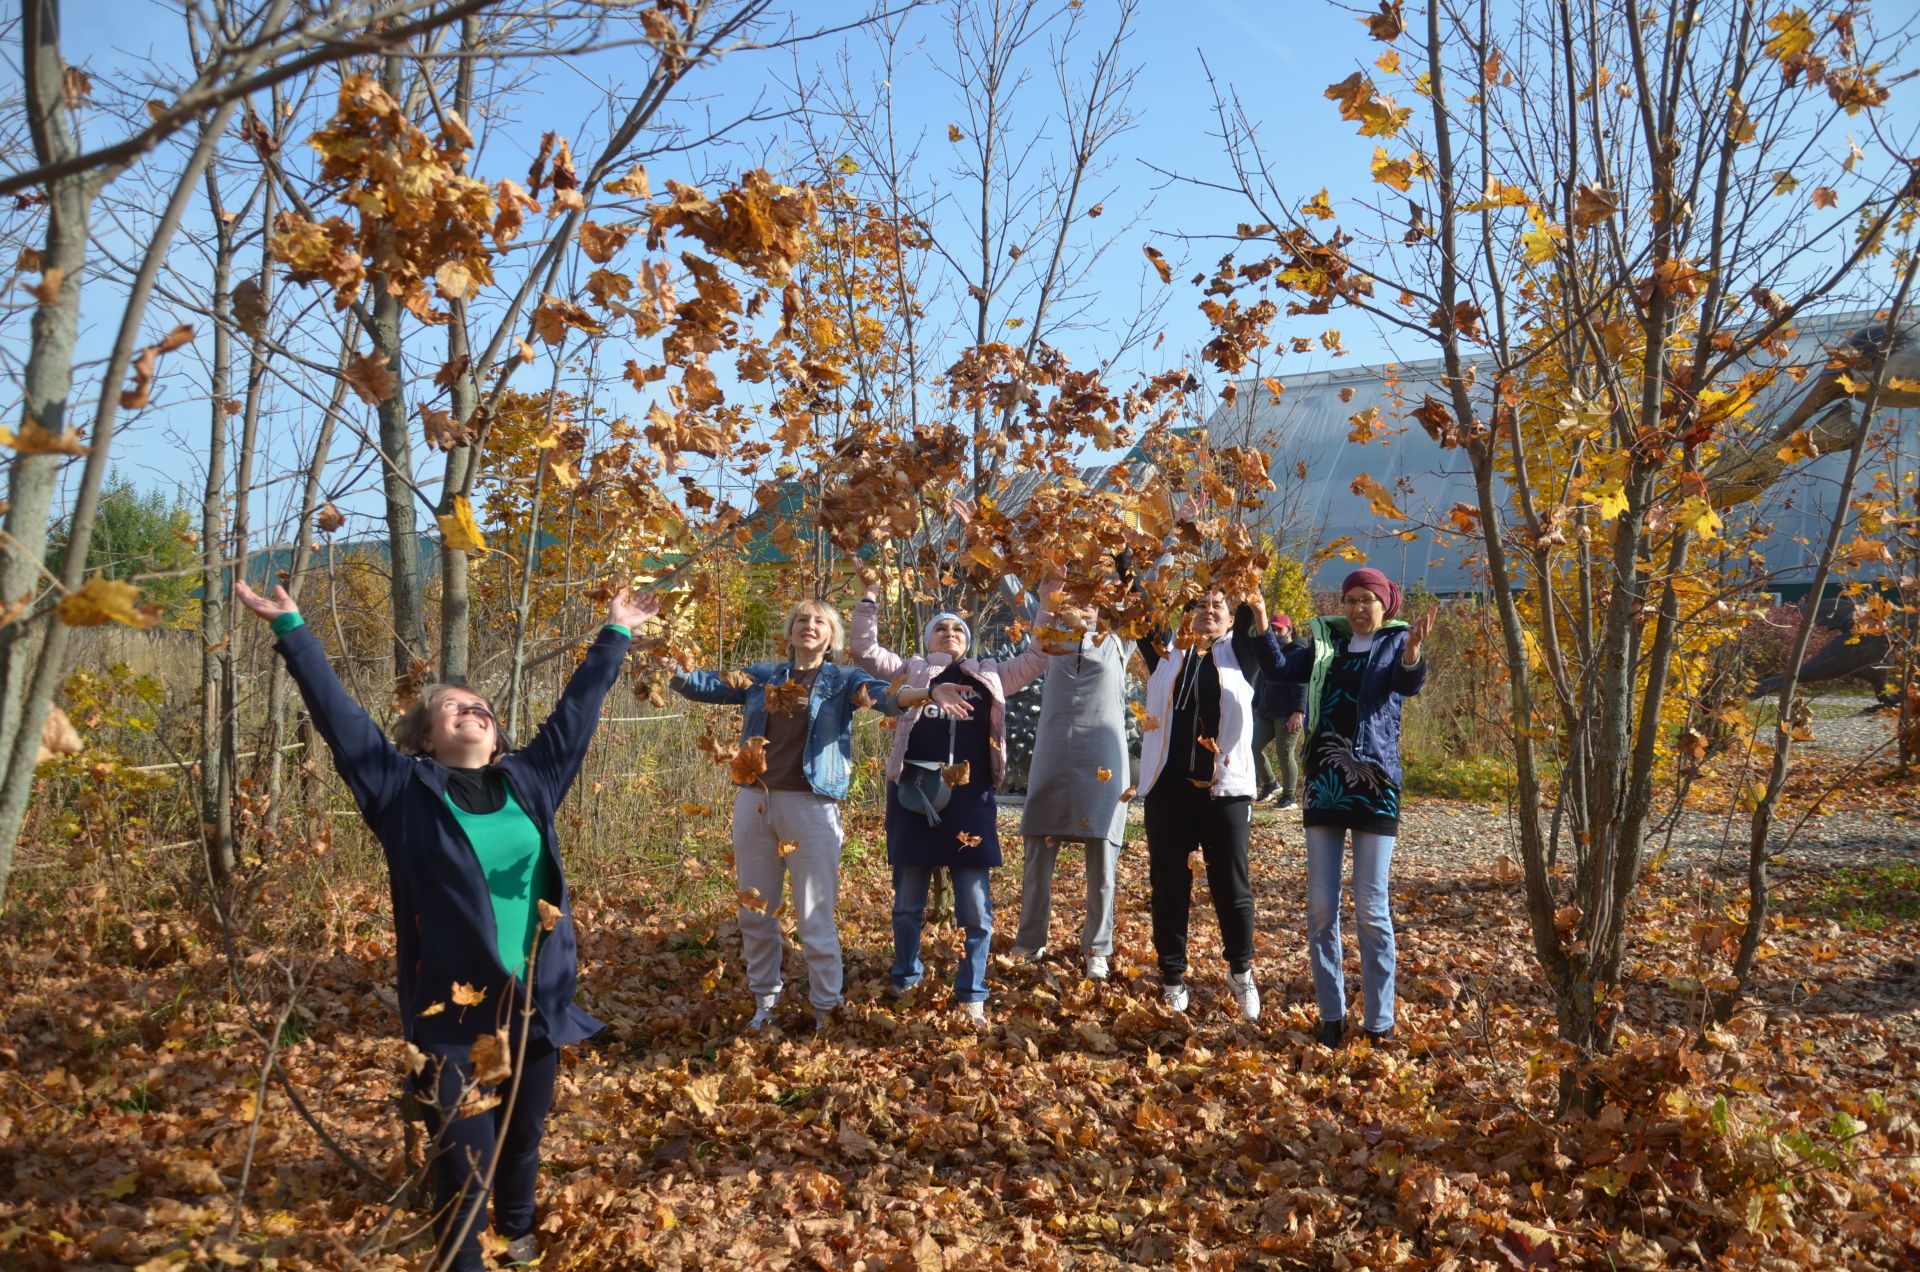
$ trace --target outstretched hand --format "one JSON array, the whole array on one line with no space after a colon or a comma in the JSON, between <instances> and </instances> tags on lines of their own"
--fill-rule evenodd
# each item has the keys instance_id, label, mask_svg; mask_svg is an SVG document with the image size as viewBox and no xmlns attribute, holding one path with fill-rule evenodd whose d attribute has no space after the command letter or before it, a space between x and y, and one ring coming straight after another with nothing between
<instances>
[{"instance_id":1,"label":"outstretched hand","mask_svg":"<svg viewBox=\"0 0 1920 1272\"><path fill-rule=\"evenodd\" d=\"M1265 631L1268 626L1268 615L1264 596L1257 590L1246 600L1253 613L1253 630L1255 634Z\"/></svg>"},{"instance_id":2,"label":"outstretched hand","mask_svg":"<svg viewBox=\"0 0 1920 1272\"><path fill-rule=\"evenodd\" d=\"M1408 667L1416 666L1421 660L1423 643L1434 627L1436 618L1436 611L1429 610L1413 622L1403 656L1403 663Z\"/></svg>"},{"instance_id":3,"label":"outstretched hand","mask_svg":"<svg viewBox=\"0 0 1920 1272\"><path fill-rule=\"evenodd\" d=\"M973 707L969 700L974 692L968 687L948 682L933 686L929 692L930 699L948 713L961 720L971 719L973 712Z\"/></svg>"},{"instance_id":4,"label":"outstretched hand","mask_svg":"<svg viewBox=\"0 0 1920 1272\"><path fill-rule=\"evenodd\" d=\"M270 622L287 614L297 614L299 610L297 604L283 586L276 584L272 590L271 598L264 597L249 586L244 579L236 578L233 589L235 597L244 607L265 621Z\"/></svg>"},{"instance_id":5,"label":"outstretched hand","mask_svg":"<svg viewBox=\"0 0 1920 1272\"><path fill-rule=\"evenodd\" d=\"M647 592L636 600L630 588L621 588L611 599L609 609L609 622L636 631L658 615L660 607L658 596Z\"/></svg>"}]
</instances>

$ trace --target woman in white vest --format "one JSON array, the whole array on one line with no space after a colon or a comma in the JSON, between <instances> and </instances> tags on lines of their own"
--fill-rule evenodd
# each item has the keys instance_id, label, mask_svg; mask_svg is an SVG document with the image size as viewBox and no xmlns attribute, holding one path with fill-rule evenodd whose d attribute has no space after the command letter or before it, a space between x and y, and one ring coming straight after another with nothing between
<instances>
[{"instance_id":1,"label":"woman in white vest","mask_svg":"<svg viewBox=\"0 0 1920 1272\"><path fill-rule=\"evenodd\" d=\"M1152 928L1167 1008L1185 1011L1190 997L1185 980L1191 895L1190 852L1202 852L1229 971L1228 988L1244 1020L1258 1019L1261 1000L1252 975L1254 911L1248 868L1248 838L1256 778L1252 747L1252 682L1254 671L1277 673L1282 665L1281 649L1267 625L1264 603L1257 595L1240 608L1239 624L1228 596L1215 589L1188 603L1182 632L1174 641L1145 641L1140 647L1150 673L1146 694L1147 730L1143 737L1140 786L1145 792L1145 829L1149 856Z\"/></svg>"}]
</instances>

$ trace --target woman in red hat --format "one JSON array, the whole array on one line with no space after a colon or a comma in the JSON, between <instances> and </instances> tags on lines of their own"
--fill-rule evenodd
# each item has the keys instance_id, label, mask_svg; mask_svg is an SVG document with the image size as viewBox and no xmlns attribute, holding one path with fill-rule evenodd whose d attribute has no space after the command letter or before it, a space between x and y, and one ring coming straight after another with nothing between
<instances>
[{"instance_id":1,"label":"woman in red hat","mask_svg":"<svg viewBox=\"0 0 1920 1272\"><path fill-rule=\"evenodd\" d=\"M1363 1029L1378 1042L1394 1035L1396 954L1388 891L1392 850L1397 837L1401 790L1400 725L1403 700L1420 692L1427 671L1421 648L1434 623L1431 611L1410 625L1397 619L1401 599L1398 587L1378 569L1352 571L1342 586L1342 615L1311 620L1312 649L1295 645L1283 651L1284 670L1275 678L1308 684L1303 819L1307 846L1309 954L1320 1017L1319 1041L1336 1046L1346 1032L1346 1000L1339 909L1344 860L1351 839L1355 920L1359 931L1364 1004Z\"/></svg>"}]
</instances>

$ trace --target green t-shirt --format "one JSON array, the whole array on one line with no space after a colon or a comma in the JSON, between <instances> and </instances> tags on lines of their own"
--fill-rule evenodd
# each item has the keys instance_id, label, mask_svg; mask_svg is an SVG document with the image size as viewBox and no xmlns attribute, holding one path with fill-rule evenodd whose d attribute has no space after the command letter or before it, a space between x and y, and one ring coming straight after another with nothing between
<instances>
[{"instance_id":1,"label":"green t-shirt","mask_svg":"<svg viewBox=\"0 0 1920 1272\"><path fill-rule=\"evenodd\" d=\"M509 972L525 979L528 957L539 929L538 899L558 902L558 887L550 861L544 852L539 827L521 807L508 783L503 807L489 814L464 812L448 796L448 805L473 848L487 881L496 928L497 949L502 964Z\"/></svg>"}]
</instances>

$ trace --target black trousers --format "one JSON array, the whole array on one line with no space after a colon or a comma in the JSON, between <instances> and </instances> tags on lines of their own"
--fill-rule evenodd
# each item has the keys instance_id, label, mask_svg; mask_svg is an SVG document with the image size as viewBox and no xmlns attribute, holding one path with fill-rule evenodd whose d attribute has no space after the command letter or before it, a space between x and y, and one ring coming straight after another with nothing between
<instances>
[{"instance_id":1,"label":"black trousers","mask_svg":"<svg viewBox=\"0 0 1920 1272\"><path fill-rule=\"evenodd\" d=\"M480 1234L486 1227L487 1178L490 1170L494 1230L509 1240L532 1232L543 1128L554 1096L559 1052L544 1040L530 1040L517 1076L480 1092L499 1097L499 1105L465 1116L454 1116L471 1084L473 1069L468 1046L461 1044L426 1045L427 1065L415 1079L416 1094L438 1148L432 1167L439 1266L450 1247L457 1251L450 1265L452 1272L483 1272Z\"/></svg>"},{"instance_id":2,"label":"black trousers","mask_svg":"<svg viewBox=\"0 0 1920 1272\"><path fill-rule=\"evenodd\" d=\"M1144 818L1150 869L1150 904L1154 942L1163 984L1180 983L1186 974L1192 879L1187 857L1196 848L1202 852L1224 951L1231 972L1245 972L1252 966L1255 917L1248 866L1251 801L1250 797L1215 797L1186 778L1167 775L1157 782L1145 800Z\"/></svg>"}]
</instances>

